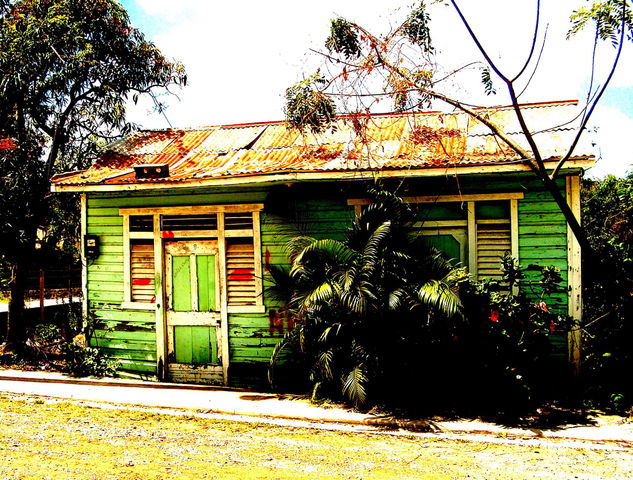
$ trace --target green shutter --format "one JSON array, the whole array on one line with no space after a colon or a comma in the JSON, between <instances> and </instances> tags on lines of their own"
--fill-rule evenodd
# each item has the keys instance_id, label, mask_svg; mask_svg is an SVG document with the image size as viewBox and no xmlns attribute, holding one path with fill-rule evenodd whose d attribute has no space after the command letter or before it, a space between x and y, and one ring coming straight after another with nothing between
<instances>
[{"instance_id":1,"label":"green shutter","mask_svg":"<svg viewBox=\"0 0 633 480\"><path fill-rule=\"evenodd\" d=\"M172 302L174 311L192 311L190 260L190 256L172 256L172 292L173 298Z\"/></svg>"},{"instance_id":2,"label":"green shutter","mask_svg":"<svg viewBox=\"0 0 633 480\"><path fill-rule=\"evenodd\" d=\"M216 257L209 255L198 255L196 258L197 265L198 285L198 299L199 311L204 312L213 311L217 311L218 309L216 305Z\"/></svg>"}]
</instances>

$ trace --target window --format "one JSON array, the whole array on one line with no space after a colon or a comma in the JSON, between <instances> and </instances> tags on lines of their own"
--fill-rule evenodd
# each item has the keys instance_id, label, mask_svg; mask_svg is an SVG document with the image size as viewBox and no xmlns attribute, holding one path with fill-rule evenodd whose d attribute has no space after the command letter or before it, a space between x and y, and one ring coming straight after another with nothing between
<instances>
[{"instance_id":1,"label":"window","mask_svg":"<svg viewBox=\"0 0 633 480\"><path fill-rule=\"evenodd\" d=\"M488 278L502 279L501 260L506 252L518 259L519 255L518 232L518 200L523 198L523 193L517 192L507 193L473 194L434 196L402 197L405 202L419 204L419 220L416 225L428 243L444 253L454 262L467 266L471 274L477 279ZM348 199L348 205L353 205L357 214L361 211L362 206L371 203L368 199Z\"/></svg>"},{"instance_id":2,"label":"window","mask_svg":"<svg viewBox=\"0 0 633 480\"><path fill-rule=\"evenodd\" d=\"M157 270L166 268L163 265L166 246L186 242L195 246L196 241L217 240L218 249L221 291L225 293L224 301L229 312L263 312L260 217L261 204L244 205L225 205L120 209L119 213L123 216L124 258L124 308L154 308L158 294L156 290Z\"/></svg>"},{"instance_id":3,"label":"window","mask_svg":"<svg viewBox=\"0 0 633 480\"><path fill-rule=\"evenodd\" d=\"M130 258L131 302L154 303L156 299L155 292L154 250L154 246L152 240L130 240Z\"/></svg>"}]
</instances>

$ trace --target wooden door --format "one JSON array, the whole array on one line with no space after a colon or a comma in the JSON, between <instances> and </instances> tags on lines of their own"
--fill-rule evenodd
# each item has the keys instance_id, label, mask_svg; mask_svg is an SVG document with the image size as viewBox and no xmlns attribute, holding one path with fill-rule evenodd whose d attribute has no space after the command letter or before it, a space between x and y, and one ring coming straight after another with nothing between
<instances>
[{"instance_id":1,"label":"wooden door","mask_svg":"<svg viewBox=\"0 0 633 480\"><path fill-rule=\"evenodd\" d=\"M165 243L166 310L168 351L168 375L172 381L200 383L223 383L223 374L221 354L222 338L220 302L220 286L219 277L220 267L217 240L189 240Z\"/></svg>"}]
</instances>

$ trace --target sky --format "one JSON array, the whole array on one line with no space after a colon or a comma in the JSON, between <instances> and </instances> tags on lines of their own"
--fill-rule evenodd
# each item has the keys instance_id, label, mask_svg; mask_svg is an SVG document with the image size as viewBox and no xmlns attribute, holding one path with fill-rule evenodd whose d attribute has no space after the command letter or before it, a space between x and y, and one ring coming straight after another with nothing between
<instances>
[{"instance_id":1,"label":"sky","mask_svg":"<svg viewBox=\"0 0 633 480\"><path fill-rule=\"evenodd\" d=\"M188 85L174 96L161 98L168 106L165 115L174 128L279 120L283 119L284 95L286 88L312 74L319 65L318 57L311 50L321 50L328 34L330 19L341 16L366 27L375 34L384 33L402 21L410 10L413 0L322 0L308 3L284 0L259 1L171 0L122 0L134 27L139 28L166 56L183 62L188 75ZM592 36L587 32L566 41L570 12L588 2L581 0L544 0L541 7L542 33L547 29L546 41L537 71L522 97L522 103L586 98L591 66ZM633 168L633 151L625 140L633 133L633 42L625 45L616 73L592 118L588 139L596 144L594 153L599 161L589 174L597 178L608 174L623 175ZM508 74L517 72L529 50L533 32L536 1L479 0L475 2L462 0L459 6L495 62ZM447 70L482 58L452 7L440 1L431 10L433 40L437 50L437 62ZM477 68L449 92L462 100L483 105L509 104L509 100L500 83L496 83L497 95L484 95ZM166 118L153 110L151 99L146 99L129 107L129 118L143 128L169 128ZM606 45L598 50L595 80L602 84L616 52L612 47Z\"/></svg>"}]
</instances>

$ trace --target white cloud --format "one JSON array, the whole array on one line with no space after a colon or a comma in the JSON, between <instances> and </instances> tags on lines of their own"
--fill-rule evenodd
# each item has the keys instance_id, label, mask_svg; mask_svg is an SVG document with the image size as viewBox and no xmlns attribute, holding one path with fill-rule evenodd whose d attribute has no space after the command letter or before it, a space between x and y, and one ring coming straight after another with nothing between
<instances>
[{"instance_id":1,"label":"white cloud","mask_svg":"<svg viewBox=\"0 0 633 480\"><path fill-rule=\"evenodd\" d=\"M592 135L598 146L600 153L600 157L595 167L588 172L591 177L600 178L608 174L613 174L617 176L623 176L628 172L633 170L633 153L627 140L633 131L633 118L614 108L598 106L590 123L598 128L597 132Z\"/></svg>"}]
</instances>

